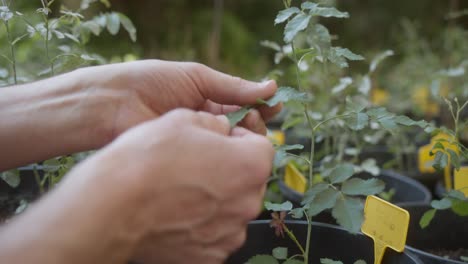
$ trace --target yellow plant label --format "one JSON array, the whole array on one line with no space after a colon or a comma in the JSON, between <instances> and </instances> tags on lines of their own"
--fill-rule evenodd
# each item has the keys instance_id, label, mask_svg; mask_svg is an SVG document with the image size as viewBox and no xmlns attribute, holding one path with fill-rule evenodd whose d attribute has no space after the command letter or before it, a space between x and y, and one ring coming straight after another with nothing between
<instances>
[{"instance_id":1,"label":"yellow plant label","mask_svg":"<svg viewBox=\"0 0 468 264\"><path fill-rule=\"evenodd\" d=\"M379 106L385 105L388 101L390 97L390 94L385 90L380 88L376 88L371 90L371 95L372 103L375 105L381 105Z\"/></svg>"},{"instance_id":2,"label":"yellow plant label","mask_svg":"<svg viewBox=\"0 0 468 264\"><path fill-rule=\"evenodd\" d=\"M403 252L406 242L410 216L407 211L375 196L368 196L366 202L364 210L365 219L361 229L363 233L370 237L374 240L374 250L375 254L374 259L374 264L381 264L385 250L387 247L399 252Z\"/></svg>"},{"instance_id":3,"label":"yellow plant label","mask_svg":"<svg viewBox=\"0 0 468 264\"><path fill-rule=\"evenodd\" d=\"M456 170L455 169L454 176L454 186L455 190L458 190L464 193L467 198L468 196L468 166L463 166L465 167L461 167L458 171Z\"/></svg>"},{"instance_id":4,"label":"yellow plant label","mask_svg":"<svg viewBox=\"0 0 468 264\"><path fill-rule=\"evenodd\" d=\"M429 154L433 147L432 144L430 144L420 147L418 151L418 167L420 172L423 173L433 173L436 171L432 166L434 161L434 157Z\"/></svg>"},{"instance_id":5,"label":"yellow plant label","mask_svg":"<svg viewBox=\"0 0 468 264\"><path fill-rule=\"evenodd\" d=\"M277 145L284 145L285 143L285 135L283 131L279 130L271 130L273 131L269 131L267 136L270 140L273 143Z\"/></svg>"},{"instance_id":6,"label":"yellow plant label","mask_svg":"<svg viewBox=\"0 0 468 264\"><path fill-rule=\"evenodd\" d=\"M286 166L284 180L286 185L290 188L300 193L305 193L307 185L307 181L305 177L303 175L292 163L288 163Z\"/></svg>"}]
</instances>

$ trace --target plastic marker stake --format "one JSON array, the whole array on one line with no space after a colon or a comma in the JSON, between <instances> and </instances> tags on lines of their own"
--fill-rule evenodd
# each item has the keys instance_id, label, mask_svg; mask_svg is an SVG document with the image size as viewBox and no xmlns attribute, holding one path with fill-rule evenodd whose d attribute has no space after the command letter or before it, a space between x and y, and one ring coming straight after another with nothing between
<instances>
[{"instance_id":1,"label":"plastic marker stake","mask_svg":"<svg viewBox=\"0 0 468 264\"><path fill-rule=\"evenodd\" d=\"M465 167L461 167L458 171L456 170L455 169L454 176L454 186L455 190L458 190L462 192L468 197L468 166L463 166Z\"/></svg>"},{"instance_id":2,"label":"plastic marker stake","mask_svg":"<svg viewBox=\"0 0 468 264\"><path fill-rule=\"evenodd\" d=\"M304 193L306 189L307 185L307 181L305 177L302 174L291 162L286 165L284 181L285 179L285 184L292 189L300 193Z\"/></svg>"},{"instance_id":3,"label":"plastic marker stake","mask_svg":"<svg viewBox=\"0 0 468 264\"><path fill-rule=\"evenodd\" d=\"M387 247L399 252L403 252L405 247L410 217L409 213L405 210L394 205L375 196L368 196L364 210L365 220L362 226L361 231L374 240L374 250L375 254L374 259L374 264L379 264L382 262L385 251Z\"/></svg>"}]
</instances>

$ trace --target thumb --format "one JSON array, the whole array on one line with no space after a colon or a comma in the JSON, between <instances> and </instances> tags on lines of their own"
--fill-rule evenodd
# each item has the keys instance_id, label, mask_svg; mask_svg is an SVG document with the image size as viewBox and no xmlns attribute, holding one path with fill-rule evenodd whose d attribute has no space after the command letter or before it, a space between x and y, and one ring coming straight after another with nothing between
<instances>
[{"instance_id":1,"label":"thumb","mask_svg":"<svg viewBox=\"0 0 468 264\"><path fill-rule=\"evenodd\" d=\"M207 99L219 104L238 105L244 105L255 104L258 98L267 99L273 96L277 89L277 84L274 80L259 83L245 80L241 78L222 73L205 66L197 64L199 66L187 69L187 73L192 76L201 94Z\"/></svg>"}]
</instances>

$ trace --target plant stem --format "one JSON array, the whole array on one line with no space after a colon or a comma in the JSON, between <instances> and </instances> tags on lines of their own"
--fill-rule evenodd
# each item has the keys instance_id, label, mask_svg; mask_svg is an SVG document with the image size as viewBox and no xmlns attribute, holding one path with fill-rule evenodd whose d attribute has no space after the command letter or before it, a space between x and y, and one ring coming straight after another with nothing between
<instances>
[{"instance_id":1,"label":"plant stem","mask_svg":"<svg viewBox=\"0 0 468 264\"><path fill-rule=\"evenodd\" d=\"M33 167L33 171L37 185L38 185L40 194L43 194L44 192L44 188L42 180L41 181L40 176L37 170L37 168L35 164Z\"/></svg>"},{"instance_id":2,"label":"plant stem","mask_svg":"<svg viewBox=\"0 0 468 264\"><path fill-rule=\"evenodd\" d=\"M10 46L11 58L10 62L11 62L13 71L14 81L15 86L17 83L17 78L16 59L15 50L14 48L13 41L11 36L9 23L8 21L4 21L5 29L6 27L7 38ZM5 6L7 6L5 0L2 0L2 4Z\"/></svg>"},{"instance_id":3,"label":"plant stem","mask_svg":"<svg viewBox=\"0 0 468 264\"><path fill-rule=\"evenodd\" d=\"M54 62L51 60L49 52L49 39L50 29L49 24L48 13L47 14L44 12L49 12L45 10L49 10L49 8L46 0L43 0L41 1L44 9L43 16L44 21L46 30L45 41L46 56L49 63L50 64L51 74L54 75Z\"/></svg>"},{"instance_id":4,"label":"plant stem","mask_svg":"<svg viewBox=\"0 0 468 264\"><path fill-rule=\"evenodd\" d=\"M292 231L288 229L288 227L284 224L283 223L283 227L290 239L293 240L293 241L298 247L302 254L304 255L305 253L304 249L295 236L292 232Z\"/></svg>"}]
</instances>

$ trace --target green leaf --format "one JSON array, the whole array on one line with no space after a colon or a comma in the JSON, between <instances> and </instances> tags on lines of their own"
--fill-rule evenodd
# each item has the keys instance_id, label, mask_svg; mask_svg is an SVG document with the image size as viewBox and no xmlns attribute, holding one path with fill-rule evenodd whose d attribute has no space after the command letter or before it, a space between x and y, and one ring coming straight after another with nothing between
<instances>
[{"instance_id":1,"label":"green leaf","mask_svg":"<svg viewBox=\"0 0 468 264\"><path fill-rule=\"evenodd\" d=\"M229 113L226 116L228 119L231 127L235 127L236 125L244 119L249 112L250 111L250 107L243 107L237 111Z\"/></svg>"},{"instance_id":2,"label":"green leaf","mask_svg":"<svg viewBox=\"0 0 468 264\"><path fill-rule=\"evenodd\" d=\"M460 192L462 191L455 190L451 190L447 193L447 197L448 197L460 200L464 200L466 199L464 193Z\"/></svg>"},{"instance_id":3,"label":"green leaf","mask_svg":"<svg viewBox=\"0 0 468 264\"><path fill-rule=\"evenodd\" d=\"M394 55L394 52L391 50L387 50L377 55L372 61L370 65L370 73L372 73L376 70L378 65L385 59L389 57Z\"/></svg>"},{"instance_id":4,"label":"green leaf","mask_svg":"<svg viewBox=\"0 0 468 264\"><path fill-rule=\"evenodd\" d=\"M287 201L281 204L277 204L266 201L265 204L264 203L266 209L270 211L280 212L281 211L288 211L292 210L293 206L291 202Z\"/></svg>"},{"instance_id":5,"label":"green leaf","mask_svg":"<svg viewBox=\"0 0 468 264\"><path fill-rule=\"evenodd\" d=\"M276 247L278 248L274 248L272 252L273 257L279 260L284 260L288 258L288 248L284 247Z\"/></svg>"},{"instance_id":6,"label":"green leaf","mask_svg":"<svg viewBox=\"0 0 468 264\"><path fill-rule=\"evenodd\" d=\"M99 36L101 34L102 28L97 22L93 21L86 21L81 24L81 27L92 32L95 36Z\"/></svg>"},{"instance_id":7,"label":"green leaf","mask_svg":"<svg viewBox=\"0 0 468 264\"><path fill-rule=\"evenodd\" d=\"M427 227L433 219L435 215L436 211L436 209L431 209L424 213L421 219L420 220L419 224L422 229L423 227L423 229Z\"/></svg>"},{"instance_id":8,"label":"green leaf","mask_svg":"<svg viewBox=\"0 0 468 264\"><path fill-rule=\"evenodd\" d=\"M258 99L257 101L260 103L265 104L271 107L272 107L280 103L285 103L291 101L307 101L307 94L306 94L295 89L290 87L279 87L277 91L274 96L269 99L265 101L265 100Z\"/></svg>"},{"instance_id":9,"label":"green leaf","mask_svg":"<svg viewBox=\"0 0 468 264\"><path fill-rule=\"evenodd\" d=\"M441 170L445 168L448 164L448 155L445 153L441 151L437 151L435 155L433 167L437 170Z\"/></svg>"},{"instance_id":10,"label":"green leaf","mask_svg":"<svg viewBox=\"0 0 468 264\"><path fill-rule=\"evenodd\" d=\"M277 151L285 151L296 150L300 150L304 148L304 146L299 144L294 144L296 145L282 145L277 147L276 150Z\"/></svg>"},{"instance_id":11,"label":"green leaf","mask_svg":"<svg viewBox=\"0 0 468 264\"><path fill-rule=\"evenodd\" d=\"M366 261L362 260L358 260L353 264L367 264Z\"/></svg>"},{"instance_id":12,"label":"green leaf","mask_svg":"<svg viewBox=\"0 0 468 264\"><path fill-rule=\"evenodd\" d=\"M321 264L342 264L344 263L340 261L336 261L331 259L325 258L321 258L323 259L320 259Z\"/></svg>"},{"instance_id":13,"label":"green leaf","mask_svg":"<svg viewBox=\"0 0 468 264\"><path fill-rule=\"evenodd\" d=\"M449 209L452 205L452 203L450 199L448 198L444 198L440 200L433 200L431 203L431 205L434 209L441 210Z\"/></svg>"},{"instance_id":14,"label":"green leaf","mask_svg":"<svg viewBox=\"0 0 468 264\"><path fill-rule=\"evenodd\" d=\"M264 47L269 48L275 51L280 52L282 48L281 47L278 43L271 41L265 40L260 42L260 45Z\"/></svg>"},{"instance_id":15,"label":"green leaf","mask_svg":"<svg viewBox=\"0 0 468 264\"><path fill-rule=\"evenodd\" d=\"M118 14L114 12L113 12L106 15L106 26L108 31L111 35L115 35L119 32L120 28L120 18Z\"/></svg>"},{"instance_id":16,"label":"green leaf","mask_svg":"<svg viewBox=\"0 0 468 264\"><path fill-rule=\"evenodd\" d=\"M309 203L309 207L307 210L307 214L312 217L315 216L323 211L327 209L333 208L335 205L340 192L334 189L330 188L329 188L325 190L316 195L315 200L314 198L313 202Z\"/></svg>"},{"instance_id":17,"label":"green leaf","mask_svg":"<svg viewBox=\"0 0 468 264\"><path fill-rule=\"evenodd\" d=\"M357 233L359 232L364 219L363 214L363 204L359 199L346 197L341 197L337 201L335 206L332 211L332 215L337 221L339 225L340 225L352 233Z\"/></svg>"},{"instance_id":18,"label":"green leaf","mask_svg":"<svg viewBox=\"0 0 468 264\"><path fill-rule=\"evenodd\" d=\"M452 211L458 215L464 217L468 216L468 201L466 200L456 200L452 201Z\"/></svg>"},{"instance_id":19,"label":"green leaf","mask_svg":"<svg viewBox=\"0 0 468 264\"><path fill-rule=\"evenodd\" d=\"M468 256L460 256L460 260L465 261L463 262L468 262Z\"/></svg>"},{"instance_id":20,"label":"green leaf","mask_svg":"<svg viewBox=\"0 0 468 264\"><path fill-rule=\"evenodd\" d=\"M330 179L330 183L332 184L341 183L348 179L352 176L354 175L354 167L352 164L348 163L344 163L339 165L338 165L334 168L333 168L328 177Z\"/></svg>"},{"instance_id":21,"label":"green leaf","mask_svg":"<svg viewBox=\"0 0 468 264\"><path fill-rule=\"evenodd\" d=\"M328 56L327 56L329 61L333 63L342 68L346 68L349 66L347 60L357 61L358 60L364 60L364 57L363 57L352 52L348 49L339 47L334 47L330 49Z\"/></svg>"},{"instance_id":22,"label":"green leaf","mask_svg":"<svg viewBox=\"0 0 468 264\"><path fill-rule=\"evenodd\" d=\"M18 170L9 170L11 171L7 171L0 173L0 178L7 183L10 187L15 188L16 188L20 185L21 181L20 175Z\"/></svg>"},{"instance_id":23,"label":"green leaf","mask_svg":"<svg viewBox=\"0 0 468 264\"><path fill-rule=\"evenodd\" d=\"M362 112L366 107L366 105L360 102L349 97L347 97L346 100L346 109L348 112L352 112L357 113Z\"/></svg>"},{"instance_id":24,"label":"green leaf","mask_svg":"<svg viewBox=\"0 0 468 264\"><path fill-rule=\"evenodd\" d=\"M368 125L369 119L368 115L365 113L355 113L357 114L353 114L345 120L348 127L353 130L356 131L364 129Z\"/></svg>"},{"instance_id":25,"label":"green leaf","mask_svg":"<svg viewBox=\"0 0 468 264\"><path fill-rule=\"evenodd\" d=\"M385 117L378 119L379 124L386 130L392 133L395 133L398 129L398 127L395 121L395 120L394 116L389 116Z\"/></svg>"},{"instance_id":26,"label":"green leaf","mask_svg":"<svg viewBox=\"0 0 468 264\"><path fill-rule=\"evenodd\" d=\"M349 77L345 77L340 79L340 83L331 89L332 94L336 94L339 93L344 90L348 87L353 83L353 79Z\"/></svg>"},{"instance_id":27,"label":"green leaf","mask_svg":"<svg viewBox=\"0 0 468 264\"><path fill-rule=\"evenodd\" d=\"M450 162L455 169L459 170L461 165L460 161L460 157L459 156L456 152L451 149L446 149L446 150L450 156Z\"/></svg>"},{"instance_id":28,"label":"green leaf","mask_svg":"<svg viewBox=\"0 0 468 264\"><path fill-rule=\"evenodd\" d=\"M329 188L328 184L323 183L319 183L312 186L312 188L311 188L305 192L303 200L301 204L303 205L307 205L313 202L315 198L317 195L318 194L324 191Z\"/></svg>"},{"instance_id":29,"label":"green leaf","mask_svg":"<svg viewBox=\"0 0 468 264\"><path fill-rule=\"evenodd\" d=\"M367 114L373 119L378 119L391 115L386 109L387 108L381 107L377 107L379 108L372 108L368 110L367 109Z\"/></svg>"},{"instance_id":30,"label":"green leaf","mask_svg":"<svg viewBox=\"0 0 468 264\"><path fill-rule=\"evenodd\" d=\"M248 260L246 264L279 264L279 263L273 256L267 255L256 255Z\"/></svg>"},{"instance_id":31,"label":"green leaf","mask_svg":"<svg viewBox=\"0 0 468 264\"><path fill-rule=\"evenodd\" d=\"M316 16L324 17L329 18L327 17L344 18L349 18L349 13L347 12L342 12L332 7L322 7L316 6L316 7L311 9L310 12L311 15Z\"/></svg>"},{"instance_id":32,"label":"green leaf","mask_svg":"<svg viewBox=\"0 0 468 264\"><path fill-rule=\"evenodd\" d=\"M314 3L312 2L307 1L301 4L301 8L304 10L310 10L315 8L319 5L316 3Z\"/></svg>"},{"instance_id":33,"label":"green leaf","mask_svg":"<svg viewBox=\"0 0 468 264\"><path fill-rule=\"evenodd\" d=\"M368 159L363 162L362 163L360 167L361 167L363 171L367 172L374 176L378 176L380 173L380 169L375 159Z\"/></svg>"},{"instance_id":34,"label":"green leaf","mask_svg":"<svg viewBox=\"0 0 468 264\"><path fill-rule=\"evenodd\" d=\"M377 194L381 192L385 189L385 183L382 181L375 178L373 178L365 180L358 178L353 178L343 183L341 190L344 193L348 195L373 195Z\"/></svg>"},{"instance_id":35,"label":"green leaf","mask_svg":"<svg viewBox=\"0 0 468 264\"><path fill-rule=\"evenodd\" d=\"M291 214L293 218L298 219L302 219L304 216L304 209L302 208L296 208L292 210L291 209L290 214Z\"/></svg>"},{"instance_id":36,"label":"green leaf","mask_svg":"<svg viewBox=\"0 0 468 264\"><path fill-rule=\"evenodd\" d=\"M118 13L118 14L120 21L120 22L124 28L128 33L132 41L135 42L137 41L137 31L133 23L128 17L121 13Z\"/></svg>"},{"instance_id":37,"label":"green leaf","mask_svg":"<svg viewBox=\"0 0 468 264\"><path fill-rule=\"evenodd\" d=\"M422 128L426 128L428 124L427 122L423 120L417 121L413 120L410 118L406 116L400 115L401 116L397 116L394 121L399 124L401 125L408 126L418 126Z\"/></svg>"},{"instance_id":38,"label":"green leaf","mask_svg":"<svg viewBox=\"0 0 468 264\"><path fill-rule=\"evenodd\" d=\"M296 7L293 7L286 9L279 12L275 20L275 25L278 24L285 22L288 19L293 15L300 12L300 10Z\"/></svg>"},{"instance_id":39,"label":"green leaf","mask_svg":"<svg viewBox=\"0 0 468 264\"><path fill-rule=\"evenodd\" d=\"M288 22L285 28L284 35L284 40L286 43L290 43L299 32L307 28L308 25L311 18L311 16L306 14L300 13Z\"/></svg>"}]
</instances>

